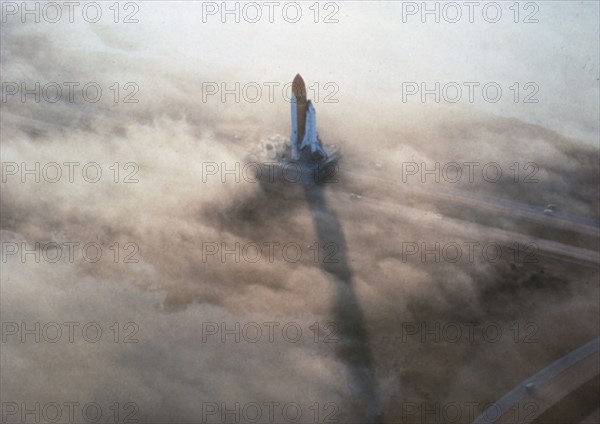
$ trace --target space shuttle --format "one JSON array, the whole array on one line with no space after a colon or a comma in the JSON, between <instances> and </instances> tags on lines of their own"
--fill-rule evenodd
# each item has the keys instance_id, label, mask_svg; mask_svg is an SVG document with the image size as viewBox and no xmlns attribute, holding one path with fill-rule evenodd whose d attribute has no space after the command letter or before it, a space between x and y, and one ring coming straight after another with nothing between
<instances>
[{"instance_id":1,"label":"space shuttle","mask_svg":"<svg viewBox=\"0 0 600 424\"><path fill-rule=\"evenodd\" d=\"M292 83L291 112L291 159L294 161L306 161L327 162L329 158L318 135L316 127L316 111L311 101L307 99L305 83L299 73L297 74Z\"/></svg>"},{"instance_id":2,"label":"space shuttle","mask_svg":"<svg viewBox=\"0 0 600 424\"><path fill-rule=\"evenodd\" d=\"M260 147L249 151L246 157L246 161L259 165L261 175L267 178L279 181L300 182L306 185L331 181L337 168L337 163L341 156L341 150L334 144L323 144L317 132L316 123L316 111L311 101L307 99L306 86L301 76L297 73L292 84L291 109L291 136L272 136L267 139L263 139Z\"/></svg>"}]
</instances>

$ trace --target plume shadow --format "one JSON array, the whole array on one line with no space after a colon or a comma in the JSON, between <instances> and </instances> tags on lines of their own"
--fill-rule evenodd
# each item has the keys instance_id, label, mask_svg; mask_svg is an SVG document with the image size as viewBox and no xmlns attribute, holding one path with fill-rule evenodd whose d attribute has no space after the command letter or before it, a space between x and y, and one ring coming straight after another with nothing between
<instances>
[{"instance_id":1,"label":"plume shadow","mask_svg":"<svg viewBox=\"0 0 600 424\"><path fill-rule=\"evenodd\" d=\"M363 311L358 300L353 282L353 273L348 261L347 246L343 229L336 213L328 204L325 195L325 185L304 185L306 200L310 210L319 245L330 252L334 249L335 254L322 260L323 268L331 277L331 281L336 287L337 298L334 305L334 317L338 335L341 340L336 347L336 355L346 363L348 371L347 377L350 390L362 398L361 407L364 412L362 423L382 423L380 397L375 374L375 365L369 342L369 337Z\"/></svg>"}]
</instances>

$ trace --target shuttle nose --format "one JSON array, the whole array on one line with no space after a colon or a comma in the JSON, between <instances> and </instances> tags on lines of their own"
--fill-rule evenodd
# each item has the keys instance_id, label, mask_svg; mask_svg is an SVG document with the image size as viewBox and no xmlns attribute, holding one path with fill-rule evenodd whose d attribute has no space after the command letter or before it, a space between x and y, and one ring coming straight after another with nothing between
<instances>
[{"instance_id":1,"label":"shuttle nose","mask_svg":"<svg viewBox=\"0 0 600 424\"><path fill-rule=\"evenodd\" d=\"M292 83L292 94L297 97L305 97L306 95L306 90L304 81L300 74L297 74L294 79Z\"/></svg>"}]
</instances>

